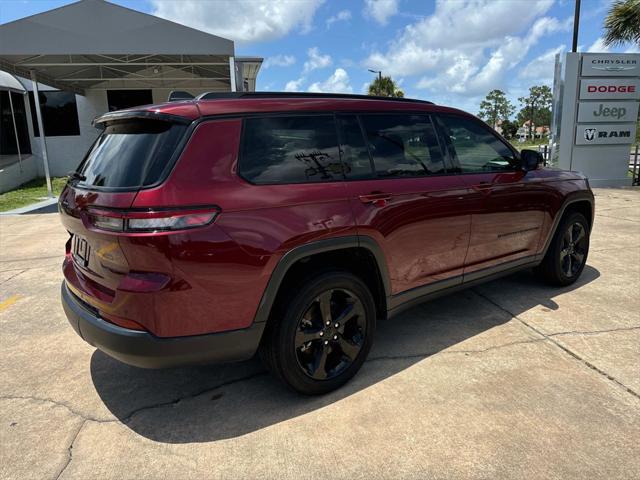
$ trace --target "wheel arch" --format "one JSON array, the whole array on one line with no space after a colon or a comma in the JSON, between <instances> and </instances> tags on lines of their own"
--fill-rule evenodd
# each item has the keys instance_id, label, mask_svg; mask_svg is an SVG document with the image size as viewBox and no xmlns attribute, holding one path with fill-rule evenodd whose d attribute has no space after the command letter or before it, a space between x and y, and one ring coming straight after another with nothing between
<instances>
[{"instance_id":1,"label":"wheel arch","mask_svg":"<svg viewBox=\"0 0 640 480\"><path fill-rule=\"evenodd\" d=\"M272 310L279 295L287 285L304 275L311 261L312 268L326 268L332 266L353 272L360 277L372 291L375 299L378 316L386 315L388 302L391 293L385 257L378 243L371 237L354 235L320 240L296 247L286 252L279 261L273 271L261 298L253 323L263 323L268 321ZM366 275L367 271L376 275Z\"/></svg>"},{"instance_id":2,"label":"wheel arch","mask_svg":"<svg viewBox=\"0 0 640 480\"><path fill-rule=\"evenodd\" d=\"M594 199L593 194L589 191L580 191L572 194L566 198L554 219L552 226L546 239L542 253L541 258L545 256L552 241L555 236L558 227L562 219L568 214L574 212L578 212L584 215L587 219L589 223L589 233L592 229L595 215L594 208Z\"/></svg>"}]
</instances>

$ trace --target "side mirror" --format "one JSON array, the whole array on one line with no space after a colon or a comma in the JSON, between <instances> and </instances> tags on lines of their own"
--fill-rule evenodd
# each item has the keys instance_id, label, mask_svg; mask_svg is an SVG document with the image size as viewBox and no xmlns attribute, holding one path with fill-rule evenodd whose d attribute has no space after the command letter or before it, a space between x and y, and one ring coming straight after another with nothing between
<instances>
[{"instance_id":1,"label":"side mirror","mask_svg":"<svg viewBox=\"0 0 640 480\"><path fill-rule=\"evenodd\" d=\"M523 149L520 153L521 164L521 168L525 171L529 171L538 169L542 165L544 164L544 158L539 152L532 150L527 149Z\"/></svg>"}]
</instances>

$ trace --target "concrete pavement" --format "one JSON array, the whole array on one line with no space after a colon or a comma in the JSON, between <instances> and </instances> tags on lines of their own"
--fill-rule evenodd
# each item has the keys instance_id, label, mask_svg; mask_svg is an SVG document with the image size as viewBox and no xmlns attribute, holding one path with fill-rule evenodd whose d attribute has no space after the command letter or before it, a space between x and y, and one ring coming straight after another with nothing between
<instances>
[{"instance_id":1,"label":"concrete pavement","mask_svg":"<svg viewBox=\"0 0 640 480\"><path fill-rule=\"evenodd\" d=\"M375 478L640 478L640 189L597 189L597 212L588 264L580 280L570 288L556 289L541 285L530 273L525 272L416 307L396 319L380 323L371 356L355 379L339 391L319 398L300 397L286 390L264 372L257 360L233 365L155 371L141 370L121 364L85 344L69 327L59 302L60 268L66 235L55 214L0 216L0 477L17 479L306 478L370 479Z\"/></svg>"}]
</instances>

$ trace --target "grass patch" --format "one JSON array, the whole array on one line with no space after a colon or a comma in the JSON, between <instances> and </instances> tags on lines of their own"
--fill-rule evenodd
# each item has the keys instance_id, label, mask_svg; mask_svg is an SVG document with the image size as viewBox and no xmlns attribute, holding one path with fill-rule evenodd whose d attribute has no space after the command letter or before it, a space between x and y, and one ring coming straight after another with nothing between
<instances>
[{"instance_id":1,"label":"grass patch","mask_svg":"<svg viewBox=\"0 0 640 480\"><path fill-rule=\"evenodd\" d=\"M532 149L537 150L538 145L548 145L548 138L537 139L534 141L528 140L522 143L518 142L518 140L514 138L509 140L512 146L518 150L527 149Z\"/></svg>"},{"instance_id":2,"label":"grass patch","mask_svg":"<svg viewBox=\"0 0 640 480\"><path fill-rule=\"evenodd\" d=\"M0 211L7 211L41 201L43 197L47 197L47 190L45 178L37 178L26 183L18 187L14 190L0 194ZM57 177L51 179L54 195L59 195L66 183L68 177Z\"/></svg>"}]
</instances>

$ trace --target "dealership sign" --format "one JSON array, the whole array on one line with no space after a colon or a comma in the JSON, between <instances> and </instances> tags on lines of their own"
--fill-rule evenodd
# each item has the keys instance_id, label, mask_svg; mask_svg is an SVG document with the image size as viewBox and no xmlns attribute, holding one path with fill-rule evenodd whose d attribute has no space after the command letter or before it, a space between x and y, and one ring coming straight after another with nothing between
<instances>
[{"instance_id":1,"label":"dealership sign","mask_svg":"<svg viewBox=\"0 0 640 480\"><path fill-rule=\"evenodd\" d=\"M583 54L581 77L596 76L608 77L627 76L636 76L640 75L640 61L637 54Z\"/></svg>"},{"instance_id":2,"label":"dealership sign","mask_svg":"<svg viewBox=\"0 0 640 480\"><path fill-rule=\"evenodd\" d=\"M580 102L578 110L578 122L635 122L638 117L638 102L632 101L621 102L617 101L594 101L590 102Z\"/></svg>"},{"instance_id":3,"label":"dealership sign","mask_svg":"<svg viewBox=\"0 0 640 480\"><path fill-rule=\"evenodd\" d=\"M619 78L611 79L587 78L580 81L580 99L605 99L636 100L640 98L640 80L636 78Z\"/></svg>"},{"instance_id":4,"label":"dealership sign","mask_svg":"<svg viewBox=\"0 0 640 480\"><path fill-rule=\"evenodd\" d=\"M607 124L587 125L583 124L577 126L576 130L575 145L595 145L618 144L628 144L633 143L636 133L636 124Z\"/></svg>"},{"instance_id":5,"label":"dealership sign","mask_svg":"<svg viewBox=\"0 0 640 480\"><path fill-rule=\"evenodd\" d=\"M581 172L589 178L592 186L624 186L632 184L628 175L630 149L635 140L638 128L637 124L640 107L640 54L598 53L567 52L556 56L552 114L550 164L565 169Z\"/></svg>"}]
</instances>

